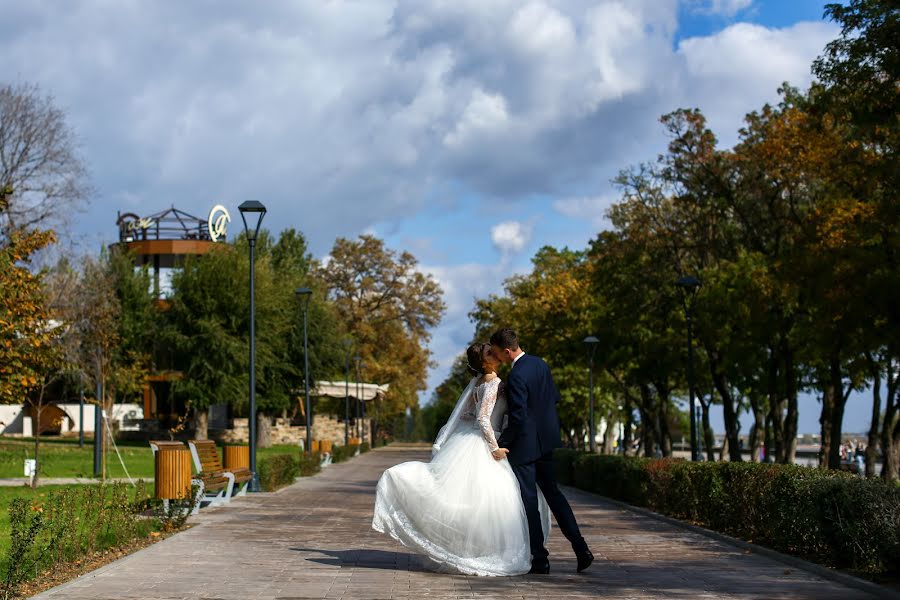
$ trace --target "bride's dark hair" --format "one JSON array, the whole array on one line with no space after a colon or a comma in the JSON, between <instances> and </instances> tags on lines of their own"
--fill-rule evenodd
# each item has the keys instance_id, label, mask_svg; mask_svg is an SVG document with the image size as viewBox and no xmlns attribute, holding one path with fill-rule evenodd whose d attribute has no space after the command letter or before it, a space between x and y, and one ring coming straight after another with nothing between
<instances>
[{"instance_id":1,"label":"bride's dark hair","mask_svg":"<svg viewBox=\"0 0 900 600\"><path fill-rule=\"evenodd\" d=\"M484 375L483 356L483 351L486 344L482 343L475 343L468 347L466 354L467 356L467 369L475 375L481 376Z\"/></svg>"}]
</instances>

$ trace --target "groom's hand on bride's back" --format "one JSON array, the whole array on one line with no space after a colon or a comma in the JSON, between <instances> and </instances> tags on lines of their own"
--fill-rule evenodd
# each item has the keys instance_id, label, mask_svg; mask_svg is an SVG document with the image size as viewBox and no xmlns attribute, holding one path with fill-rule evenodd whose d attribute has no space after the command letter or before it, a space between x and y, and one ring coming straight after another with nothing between
<instances>
[{"instance_id":1,"label":"groom's hand on bride's back","mask_svg":"<svg viewBox=\"0 0 900 600\"><path fill-rule=\"evenodd\" d=\"M504 448L498 448L492 452L492 455L497 461L505 459L509 451L508 449Z\"/></svg>"}]
</instances>

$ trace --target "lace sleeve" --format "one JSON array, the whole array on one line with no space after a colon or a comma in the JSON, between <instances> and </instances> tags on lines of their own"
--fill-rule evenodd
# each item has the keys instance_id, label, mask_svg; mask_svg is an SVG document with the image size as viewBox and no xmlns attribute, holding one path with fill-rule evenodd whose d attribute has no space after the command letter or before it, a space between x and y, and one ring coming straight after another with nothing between
<instances>
[{"instance_id":1,"label":"lace sleeve","mask_svg":"<svg viewBox=\"0 0 900 600\"><path fill-rule=\"evenodd\" d=\"M481 404L477 419L484 438L492 452L498 448L498 445L495 437L491 420L491 416L497 399L499 385L486 385L484 391L484 397Z\"/></svg>"}]
</instances>

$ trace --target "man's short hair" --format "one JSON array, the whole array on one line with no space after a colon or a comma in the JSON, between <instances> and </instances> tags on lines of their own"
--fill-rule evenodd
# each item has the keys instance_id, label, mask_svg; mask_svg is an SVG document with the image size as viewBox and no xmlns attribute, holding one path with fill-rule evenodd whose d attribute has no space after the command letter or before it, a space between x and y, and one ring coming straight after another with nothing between
<instances>
[{"instance_id":1,"label":"man's short hair","mask_svg":"<svg viewBox=\"0 0 900 600\"><path fill-rule=\"evenodd\" d=\"M519 349L519 343L517 334L511 328L504 328L497 331L491 336L490 341L491 345L498 346L504 349L513 350L513 351Z\"/></svg>"}]
</instances>

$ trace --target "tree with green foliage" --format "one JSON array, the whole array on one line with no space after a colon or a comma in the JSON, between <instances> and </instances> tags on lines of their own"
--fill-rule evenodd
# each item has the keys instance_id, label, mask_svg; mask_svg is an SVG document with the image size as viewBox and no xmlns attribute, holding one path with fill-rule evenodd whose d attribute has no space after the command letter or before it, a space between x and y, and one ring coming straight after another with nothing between
<instances>
[{"instance_id":1,"label":"tree with green foliage","mask_svg":"<svg viewBox=\"0 0 900 600\"><path fill-rule=\"evenodd\" d=\"M336 241L326 262L318 267L317 274L337 313L343 328L354 341L355 352L366 364L363 379L389 385L389 391L378 410L385 434L389 436L398 436L405 432L405 409L418 409L418 393L425 389L430 358L427 345L433 328L439 323L445 309L440 286L431 275L420 272L416 258L410 252L397 252L387 248L383 241L373 236L364 235L355 240L341 238Z\"/></svg>"}]
</instances>

